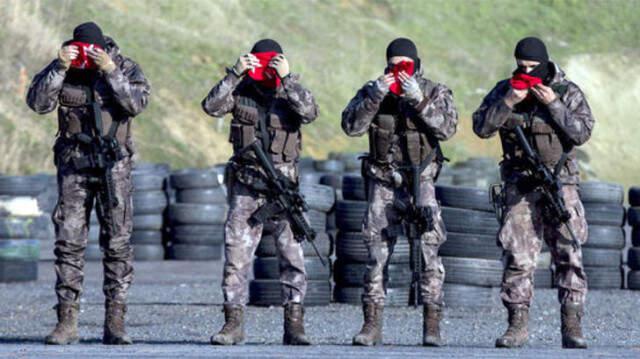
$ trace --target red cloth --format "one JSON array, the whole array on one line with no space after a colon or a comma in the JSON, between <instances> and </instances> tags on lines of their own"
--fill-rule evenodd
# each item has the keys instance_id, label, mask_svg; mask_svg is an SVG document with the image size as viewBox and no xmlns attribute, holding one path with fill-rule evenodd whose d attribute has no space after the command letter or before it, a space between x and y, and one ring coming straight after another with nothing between
<instances>
[{"instance_id":1,"label":"red cloth","mask_svg":"<svg viewBox=\"0 0 640 359\"><path fill-rule=\"evenodd\" d=\"M95 69L98 67L91 58L87 54L87 50L97 48L102 49L102 47L98 45L90 44L82 42L78 42L76 41L69 44L77 47L79 51L78 55L75 59L71 61L71 66L75 68L84 69Z\"/></svg>"},{"instance_id":2,"label":"red cloth","mask_svg":"<svg viewBox=\"0 0 640 359\"><path fill-rule=\"evenodd\" d=\"M276 52L259 52L252 54L257 57L260 63L261 67L257 67L252 70L248 71L248 76L252 79L258 82L262 85L268 88L276 88L280 86L281 80L278 75L275 69L268 67L268 65L272 58L279 54Z\"/></svg>"},{"instance_id":3,"label":"red cloth","mask_svg":"<svg viewBox=\"0 0 640 359\"><path fill-rule=\"evenodd\" d=\"M402 94L402 90L401 83L399 80L398 75L400 72L405 71L409 76L413 75L415 70L413 61L402 61L392 66L388 72L393 73L395 82L390 85L390 91L395 94L398 95Z\"/></svg>"},{"instance_id":4,"label":"red cloth","mask_svg":"<svg viewBox=\"0 0 640 359\"><path fill-rule=\"evenodd\" d=\"M522 73L516 73L510 80L511 87L517 90L523 90L531 88L537 85L542 83L542 79Z\"/></svg>"}]
</instances>

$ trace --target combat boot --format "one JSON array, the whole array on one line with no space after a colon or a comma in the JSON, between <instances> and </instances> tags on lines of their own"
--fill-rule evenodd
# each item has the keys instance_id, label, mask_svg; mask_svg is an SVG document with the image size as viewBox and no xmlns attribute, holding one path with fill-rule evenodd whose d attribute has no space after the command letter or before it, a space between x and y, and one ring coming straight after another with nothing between
<instances>
[{"instance_id":1,"label":"combat boot","mask_svg":"<svg viewBox=\"0 0 640 359\"><path fill-rule=\"evenodd\" d=\"M561 322L562 344L563 348L570 348L587 349L587 344L583 336L581 326L581 319L584 315L583 305L579 303L566 303L561 306Z\"/></svg>"},{"instance_id":2,"label":"combat boot","mask_svg":"<svg viewBox=\"0 0 640 359\"><path fill-rule=\"evenodd\" d=\"M309 345L311 344L305 334L304 323L304 309L301 303L289 303L284 306L284 326L283 345Z\"/></svg>"},{"instance_id":3,"label":"combat boot","mask_svg":"<svg viewBox=\"0 0 640 359\"><path fill-rule=\"evenodd\" d=\"M103 344L112 345L127 345L132 344L132 340L127 334L125 330L125 315L127 311L126 304L110 301L106 301L105 306L105 316L103 340Z\"/></svg>"},{"instance_id":4,"label":"combat boot","mask_svg":"<svg viewBox=\"0 0 640 359\"><path fill-rule=\"evenodd\" d=\"M384 306L373 303L364 303L363 308L364 322L361 330L357 335L353 337L353 345L368 346L382 344L383 311Z\"/></svg>"},{"instance_id":5,"label":"combat boot","mask_svg":"<svg viewBox=\"0 0 640 359\"><path fill-rule=\"evenodd\" d=\"M440 333L440 322L442 318L442 307L438 305L430 304L425 304L423 307L423 346L427 346L438 347L442 346L442 341Z\"/></svg>"},{"instance_id":6,"label":"combat boot","mask_svg":"<svg viewBox=\"0 0 640 359\"><path fill-rule=\"evenodd\" d=\"M511 304L507 306L509 326L504 335L496 340L495 347L502 348L514 348L523 346L527 342L528 336L528 329L529 309L527 305L517 304Z\"/></svg>"},{"instance_id":7,"label":"combat boot","mask_svg":"<svg viewBox=\"0 0 640 359\"><path fill-rule=\"evenodd\" d=\"M76 344L79 340L77 325L78 321L79 304L63 304L61 303L56 306L57 317L58 321L55 328L45 339L45 344L56 345Z\"/></svg>"},{"instance_id":8,"label":"combat boot","mask_svg":"<svg viewBox=\"0 0 640 359\"><path fill-rule=\"evenodd\" d=\"M225 323L220 331L215 335L211 337L211 345L232 345L239 344L244 341L244 307L240 305L225 304L224 309Z\"/></svg>"}]
</instances>

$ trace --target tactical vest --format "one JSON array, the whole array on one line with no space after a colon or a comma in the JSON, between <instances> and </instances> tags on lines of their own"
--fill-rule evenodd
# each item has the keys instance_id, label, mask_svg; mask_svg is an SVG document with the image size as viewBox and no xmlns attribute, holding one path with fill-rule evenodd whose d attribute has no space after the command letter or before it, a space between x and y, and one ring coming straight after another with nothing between
<instances>
[{"instance_id":1,"label":"tactical vest","mask_svg":"<svg viewBox=\"0 0 640 359\"><path fill-rule=\"evenodd\" d=\"M391 165L420 165L433 153L439 155L439 142L433 138L409 109L401 109L400 104L388 96L381 105L381 109L374 118L369 130L369 142L370 146L369 159L372 163L384 167ZM440 160L439 156L432 155L431 160Z\"/></svg>"},{"instance_id":2,"label":"tactical vest","mask_svg":"<svg viewBox=\"0 0 640 359\"><path fill-rule=\"evenodd\" d=\"M64 83L58 97L60 105L58 109L59 135L71 139L77 134L85 132L83 127L92 121L90 107L90 87ZM95 100L100 104L103 126L103 133L107 134L110 130L114 120L121 122L115 134L116 139L121 146L125 146L130 135L130 122L127 116L123 113L121 109L114 101L112 91L108 89L106 84L98 82L93 89Z\"/></svg>"},{"instance_id":3,"label":"tactical vest","mask_svg":"<svg viewBox=\"0 0 640 359\"><path fill-rule=\"evenodd\" d=\"M559 174L562 169L566 168L569 175L576 174L578 170L575 166L576 150L567 139L562 138L562 132L552 120L551 115L546 107L539 104L529 111L518 111L518 107L512 116L523 120L523 130L534 150L537 151L541 159L548 168L555 171ZM513 132L511 131L505 131L501 137L502 146L504 155L505 165L514 170L521 170L527 167L525 161L523 152ZM552 87L559 98L565 94L567 89L566 85L557 85Z\"/></svg>"},{"instance_id":4,"label":"tactical vest","mask_svg":"<svg viewBox=\"0 0 640 359\"><path fill-rule=\"evenodd\" d=\"M233 146L235 157L246 157L242 150L255 141L260 140L271 156L273 163L291 163L298 159L301 151L301 145L300 120L296 114L290 110L286 99L274 97L269 100L263 101L254 96L249 95L237 97L232 120L229 140Z\"/></svg>"}]
</instances>

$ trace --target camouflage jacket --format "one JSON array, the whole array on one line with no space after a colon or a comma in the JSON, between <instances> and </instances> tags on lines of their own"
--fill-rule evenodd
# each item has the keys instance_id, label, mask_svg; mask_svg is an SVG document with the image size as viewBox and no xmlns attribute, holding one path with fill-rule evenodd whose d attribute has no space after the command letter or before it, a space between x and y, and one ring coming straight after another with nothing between
<instances>
[{"instance_id":1,"label":"camouflage jacket","mask_svg":"<svg viewBox=\"0 0 640 359\"><path fill-rule=\"evenodd\" d=\"M266 123L270 141L270 152L274 163L294 163L300 155L302 142L300 130L301 125L310 123L318 117L318 107L311 92L299 83L299 75L291 74L282 80L282 85L273 90L267 90L263 88L247 76L237 77L228 69L227 75L213 87L202 103L203 110L211 116L221 117L228 113L232 113L233 117L231 122L230 141L233 145L235 155L239 154L243 148L262 136L259 127L259 108L269 114Z\"/></svg>"},{"instance_id":2,"label":"camouflage jacket","mask_svg":"<svg viewBox=\"0 0 640 359\"><path fill-rule=\"evenodd\" d=\"M391 111L383 109L383 103L395 96L390 94L385 95L378 92L375 86L375 81L369 81L360 89L344 110L342 114L342 127L347 136L361 136L369 131L370 137L370 147L374 141L371 129L376 126L376 119L384 113L389 113L394 116L399 116L401 112L406 112L411 119L416 125L414 130L438 141L449 140L455 133L457 128L458 114L453 102L453 95L451 90L444 85L432 81L423 77L421 71L415 75L425 97L421 103L413 103L401 97L397 98L397 104L391 105ZM437 165L433 165L426 170L432 178L437 173ZM400 127L394 126L393 132L396 137L406 134ZM398 152L397 145L404 142L394 139L390 152ZM372 171L385 171L373 167ZM374 150L371 148L369 155L370 159ZM397 157L390 162L398 162Z\"/></svg>"},{"instance_id":3,"label":"camouflage jacket","mask_svg":"<svg viewBox=\"0 0 640 359\"><path fill-rule=\"evenodd\" d=\"M112 121L119 121L119 127L116 136L123 147L129 154L133 154L133 143L130 132L130 125L131 119L143 111L147 106L150 93L150 85L138 64L121 54L118 46L111 38L105 37L107 44L105 51L110 55L116 65L116 69L107 75L99 72L93 87L95 99L101 106L104 125L103 130L105 134L108 130ZM31 109L40 114L50 113L58 107L59 137L55 147L57 151L72 147L78 151L82 151L72 138L75 133L81 132L82 122L91 120L87 107L74 107L60 102L67 92L73 90L73 86L69 85L65 80L67 73L60 68L56 59L47 66L34 77L29 88L26 101Z\"/></svg>"},{"instance_id":4,"label":"camouflage jacket","mask_svg":"<svg viewBox=\"0 0 640 359\"><path fill-rule=\"evenodd\" d=\"M481 106L473 113L473 130L480 138L490 138L499 132L503 148L503 160L501 164L501 171L503 180L510 183L515 183L530 173L522 164L520 158L521 150L515 140L513 125L519 123L524 123L526 135L535 136L532 124L536 121L540 121L550 129L549 134L538 131L537 134L542 134L546 140L553 142L549 138L556 138L559 143L559 147L556 152L566 151L569 155L565 164L560 170L559 177L565 183L579 183L579 171L574 147L582 145L590 138L595 122L585 96L577 85L566 78L564 73L556 64L552 64L552 79L549 84L557 93L558 99L546 106L533 99L524 101L512 110L505 104L504 98L510 88L509 78L498 82L482 102ZM533 136L530 140L535 150L542 150L542 146L538 146L539 142ZM554 164L548 162L547 166L553 171ZM554 154L551 158L558 158Z\"/></svg>"}]
</instances>

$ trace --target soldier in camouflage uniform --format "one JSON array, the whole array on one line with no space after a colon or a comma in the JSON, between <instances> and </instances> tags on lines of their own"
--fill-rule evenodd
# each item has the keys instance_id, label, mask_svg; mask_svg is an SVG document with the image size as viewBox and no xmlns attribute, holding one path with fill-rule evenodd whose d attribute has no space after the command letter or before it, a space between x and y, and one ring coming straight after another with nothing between
<instances>
[{"instance_id":1,"label":"soldier in camouflage uniform","mask_svg":"<svg viewBox=\"0 0 640 359\"><path fill-rule=\"evenodd\" d=\"M447 87L423 77L416 47L409 39L399 38L390 43L387 49L388 72L376 80L367 82L350 102L342 114L342 128L349 137L369 133L370 153L363 167L363 175L367 181L369 204L363 227L370 260L365 277L363 304L364 323L360 333L353 338L353 345L374 345L382 343L382 329L385 287L383 274L393 250L399 232L391 230L399 225L402 215L395 206L395 201L409 202L410 180L400 167L409 166L421 166L419 206L431 207L434 229L421 234L422 259L424 263L420 292L424 303L423 342L425 346L441 346L439 323L442 317L443 297L442 288L445 272L438 254L439 247L446 240L446 232L438 203L435 198L434 182L440 169L442 157L438 143L452 137L456 131L457 116L452 93ZM413 72L399 72L397 84L391 69L403 63L412 65ZM389 91L395 84L397 90L393 93Z\"/></svg>"},{"instance_id":2,"label":"soldier in camouflage uniform","mask_svg":"<svg viewBox=\"0 0 640 359\"><path fill-rule=\"evenodd\" d=\"M504 270L501 297L509 315L509 327L504 335L496 341L496 347L519 347L526 342L528 334L528 313L533 294L533 277L543 238L551 251L556 269L555 279L558 285L558 297L561 304L562 342L564 347L585 348L587 344L582 335L580 322L587 290L587 279L583 268L581 250L572 247L570 234L566 228L554 226L543 222L540 201L540 193L528 182L530 173L523 157L523 152L515 136L514 126L522 125L525 134L549 169L557 174L563 183L562 194L566 205L571 213L570 226L579 242L584 243L587 239L587 226L584 209L578 194L579 175L575 147L583 144L590 138L594 123L590 108L583 93L576 84L568 80L558 66L549 60L546 48L542 41L536 38L525 38L516 45L515 55L518 68L514 73L514 80L504 80L497 83L473 115L474 132L481 138L489 138L499 132L504 152L501 170L504 185L503 189L504 213L498 240L504 250L503 255ZM526 76L534 84L524 88L513 81Z\"/></svg>"},{"instance_id":3,"label":"soldier in camouflage uniform","mask_svg":"<svg viewBox=\"0 0 640 359\"><path fill-rule=\"evenodd\" d=\"M230 345L244 341L244 308L248 300L248 279L255 251L261 238L263 224L250 221L251 217L266 201L265 173L261 170L252 152L242 151L253 142L259 141L271 159L277 170L297 184L298 179L297 164L301 149L301 125L311 123L318 115L318 108L311 93L300 84L298 75L290 73L288 63L279 44L272 39L264 39L255 44L249 54L241 56L220 82L216 84L202 103L203 110L211 116L220 117L232 112L230 141L233 145L234 153L227 165L226 181L229 192L230 208L225 226L225 260L222 287L224 298L225 323L221 331L210 339L213 345ZM302 245L295 239L288 220L276 221L278 236L277 245L280 263L280 277L284 310L284 344L299 345L311 344L305 335L303 319L304 311L303 305L306 289L306 276ZM257 79L251 77L261 71L265 77Z\"/></svg>"},{"instance_id":4,"label":"soldier in camouflage uniform","mask_svg":"<svg viewBox=\"0 0 640 359\"><path fill-rule=\"evenodd\" d=\"M83 281L84 254L88 238L89 216L98 194L94 182L94 176L75 165L87 157L88 147L78 140L78 135L86 132L93 120L90 108L90 93L100 105L104 133L113 130L123 158L114 164L112 173L117 204L106 216L102 208L98 208L101 229L100 244L104 253L104 280L103 291L106 298L103 344L130 344L131 340L125 332L126 295L133 278L133 255L130 239L132 228L132 192L131 173L133 146L130 129L132 118L139 114L147 105L150 87L139 65L121 54L119 48L111 38L103 36L101 29L95 23L83 23L74 30L73 39L64 43L56 59L34 77L28 92L27 101L29 107L39 114L46 114L58 109L59 133L54 147L55 161L58 172L59 200L53 215L56 233L55 260L58 325L46 339L46 344L70 344L78 341L77 321ZM80 42L100 46L86 53L96 66L92 69L81 69L71 65L78 58L80 49L71 42Z\"/></svg>"}]
</instances>

